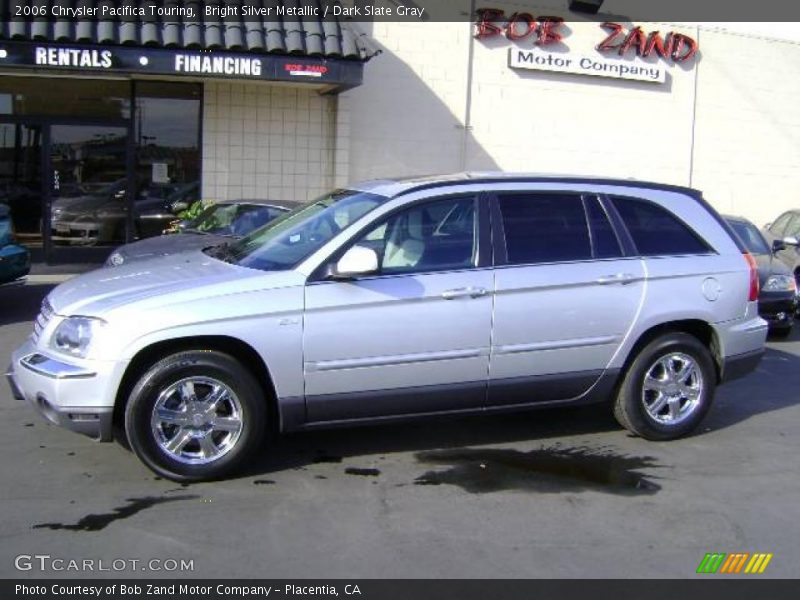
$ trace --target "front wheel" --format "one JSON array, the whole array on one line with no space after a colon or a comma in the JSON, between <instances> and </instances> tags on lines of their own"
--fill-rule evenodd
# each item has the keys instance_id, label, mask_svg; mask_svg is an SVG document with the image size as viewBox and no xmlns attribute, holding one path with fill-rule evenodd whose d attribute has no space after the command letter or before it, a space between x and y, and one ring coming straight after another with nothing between
<instances>
[{"instance_id":1,"label":"front wheel","mask_svg":"<svg viewBox=\"0 0 800 600\"><path fill-rule=\"evenodd\" d=\"M161 476L177 481L195 481L215 479L228 475L242 465L263 441L266 424L266 409L263 391L252 374L230 355L214 351L187 351L167 356L152 366L140 379L131 393L125 412L125 429L131 448L147 466Z\"/></svg>"},{"instance_id":2,"label":"front wheel","mask_svg":"<svg viewBox=\"0 0 800 600\"><path fill-rule=\"evenodd\" d=\"M716 373L710 352L697 338L684 333L670 333L657 338L643 348L628 369L620 386L614 407L614 415L621 425L635 434L649 440L670 440L684 436L696 428L710 408L716 387Z\"/></svg>"}]
</instances>

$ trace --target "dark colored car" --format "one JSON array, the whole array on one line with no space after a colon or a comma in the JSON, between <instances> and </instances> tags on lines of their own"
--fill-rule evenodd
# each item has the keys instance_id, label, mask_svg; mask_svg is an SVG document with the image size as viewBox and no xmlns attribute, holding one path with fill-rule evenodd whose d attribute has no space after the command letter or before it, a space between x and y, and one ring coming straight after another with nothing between
<instances>
[{"instance_id":1,"label":"dark colored car","mask_svg":"<svg viewBox=\"0 0 800 600\"><path fill-rule=\"evenodd\" d=\"M797 285L792 271L776 257L777 253L785 249L783 240L775 240L771 246L753 223L741 217L725 216L728 222L755 259L758 267L760 288L759 299L759 315L769 323L770 331L778 336L788 336L793 327L797 310Z\"/></svg>"},{"instance_id":2,"label":"dark colored car","mask_svg":"<svg viewBox=\"0 0 800 600\"><path fill-rule=\"evenodd\" d=\"M763 231L764 235L769 243L782 242L783 246L775 254L793 273L798 286L800 289L800 247L797 246L800 239L800 209L794 209L785 212L771 223L766 225Z\"/></svg>"},{"instance_id":3,"label":"dark colored car","mask_svg":"<svg viewBox=\"0 0 800 600\"><path fill-rule=\"evenodd\" d=\"M14 225L15 230L20 233L39 233L41 229L41 191L25 183L3 182L0 186L0 203L6 205Z\"/></svg>"},{"instance_id":4,"label":"dark colored car","mask_svg":"<svg viewBox=\"0 0 800 600\"><path fill-rule=\"evenodd\" d=\"M0 284L4 284L18 279L28 274L30 270L30 254L27 248L16 244L11 222L9 207L0 203Z\"/></svg>"},{"instance_id":5,"label":"dark colored car","mask_svg":"<svg viewBox=\"0 0 800 600\"><path fill-rule=\"evenodd\" d=\"M173 254L179 252L215 246L244 236L273 220L297 206L297 204L289 202L258 200L236 200L216 203L207 207L193 219L178 224L177 232L141 240L122 246L114 251L106 261L106 266L117 266L135 261Z\"/></svg>"}]
</instances>

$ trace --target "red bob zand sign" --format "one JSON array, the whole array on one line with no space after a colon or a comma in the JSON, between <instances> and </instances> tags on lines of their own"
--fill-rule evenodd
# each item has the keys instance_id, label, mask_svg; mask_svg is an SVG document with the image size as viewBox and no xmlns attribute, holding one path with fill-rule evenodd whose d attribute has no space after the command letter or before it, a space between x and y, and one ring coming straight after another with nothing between
<instances>
[{"instance_id":1,"label":"red bob zand sign","mask_svg":"<svg viewBox=\"0 0 800 600\"><path fill-rule=\"evenodd\" d=\"M605 36L595 47L600 53L615 53L622 57L632 54L644 58L652 56L678 63L686 62L695 56L699 48L697 42L687 35L676 32L668 32L664 37L659 30L647 32L638 25L628 30L622 25L614 22L605 22L600 25L605 31ZM543 16L535 17L527 12L515 12L507 17L504 10L489 8L483 8L476 11L475 38L484 39L502 35L513 42L530 38L536 46L541 46L562 43L567 34L563 25L564 21L561 17Z\"/></svg>"}]
</instances>

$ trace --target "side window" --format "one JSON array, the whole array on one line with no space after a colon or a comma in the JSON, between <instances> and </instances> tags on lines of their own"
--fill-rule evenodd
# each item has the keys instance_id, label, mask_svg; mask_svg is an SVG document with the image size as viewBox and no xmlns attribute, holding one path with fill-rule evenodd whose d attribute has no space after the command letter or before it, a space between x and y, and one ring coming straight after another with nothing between
<instances>
[{"instance_id":1,"label":"side window","mask_svg":"<svg viewBox=\"0 0 800 600\"><path fill-rule=\"evenodd\" d=\"M461 269L474 266L477 247L477 222L475 196L443 199L413 206L394 214L367 232L354 244L371 248L378 254L381 274L409 273Z\"/></svg>"},{"instance_id":2,"label":"side window","mask_svg":"<svg viewBox=\"0 0 800 600\"><path fill-rule=\"evenodd\" d=\"M592 238L594 254L594 258L614 258L623 256L619 241L608 217L605 211L596 197L587 199L587 210Z\"/></svg>"},{"instance_id":3,"label":"side window","mask_svg":"<svg viewBox=\"0 0 800 600\"><path fill-rule=\"evenodd\" d=\"M792 216L792 212L788 212L779 216L772 224L769 228L769 230L774 236L779 237L783 237L787 226Z\"/></svg>"},{"instance_id":4,"label":"side window","mask_svg":"<svg viewBox=\"0 0 800 600\"><path fill-rule=\"evenodd\" d=\"M786 237L790 236L795 237L800 237L800 214L794 214L794 216L788 224L782 234L782 237Z\"/></svg>"},{"instance_id":5,"label":"side window","mask_svg":"<svg viewBox=\"0 0 800 600\"><path fill-rule=\"evenodd\" d=\"M700 254L709 252L709 247L687 226L664 208L649 202L632 198L614 197L612 200L627 228L640 254L646 256Z\"/></svg>"},{"instance_id":6,"label":"side window","mask_svg":"<svg viewBox=\"0 0 800 600\"><path fill-rule=\"evenodd\" d=\"M587 222L582 200L579 194L551 192L528 192L522 193L499 194L498 199L504 229L508 264L524 264L584 260L592 258L591 244Z\"/></svg>"}]
</instances>

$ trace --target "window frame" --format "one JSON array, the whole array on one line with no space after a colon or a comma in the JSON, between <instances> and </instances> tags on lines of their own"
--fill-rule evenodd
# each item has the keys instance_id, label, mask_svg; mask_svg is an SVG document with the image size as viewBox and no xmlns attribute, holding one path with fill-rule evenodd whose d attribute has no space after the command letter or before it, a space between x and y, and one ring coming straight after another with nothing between
<instances>
[{"instance_id":1,"label":"window frame","mask_svg":"<svg viewBox=\"0 0 800 600\"><path fill-rule=\"evenodd\" d=\"M449 269L444 269L390 273L376 273L355 278L356 281L366 281L380 279L416 276L480 270L493 267L494 260L490 224L489 208L485 192L471 192L460 191L433 196L419 198L396 207L374 219L360 228L316 267L307 280L307 284L318 283L341 283L341 280L332 279L328 276L329 270L346 252L371 231L379 227L400 213L419 206L447 200L472 197L475 207L475 216L477 223L475 262L474 266Z\"/></svg>"},{"instance_id":2,"label":"window frame","mask_svg":"<svg viewBox=\"0 0 800 600\"><path fill-rule=\"evenodd\" d=\"M635 256L643 259L648 258L680 257L717 255L718 251L713 247L690 225L679 215L658 203L646 198L624 194L603 194L608 212L614 214L615 219L628 241ZM614 201L615 198L647 204L665 212L687 229L687 231L707 250L700 252L663 253L655 254L644 254L639 250L631 233L620 213Z\"/></svg>"}]
</instances>

